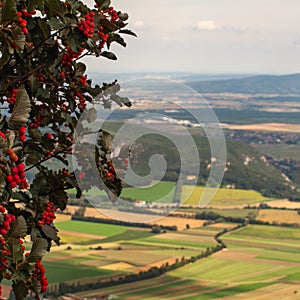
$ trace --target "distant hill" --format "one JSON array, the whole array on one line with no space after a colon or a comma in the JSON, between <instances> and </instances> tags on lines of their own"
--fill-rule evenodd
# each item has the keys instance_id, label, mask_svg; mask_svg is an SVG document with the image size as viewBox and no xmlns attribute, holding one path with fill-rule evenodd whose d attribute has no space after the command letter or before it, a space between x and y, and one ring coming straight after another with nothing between
<instances>
[{"instance_id":1,"label":"distant hill","mask_svg":"<svg viewBox=\"0 0 300 300\"><path fill-rule=\"evenodd\" d=\"M226 93L224 92L232 93L253 94L257 93L268 94L300 94L300 74L293 74L289 75L262 75L249 77L245 78L217 80L195 81L189 81L186 83L200 93Z\"/></svg>"},{"instance_id":2,"label":"distant hill","mask_svg":"<svg viewBox=\"0 0 300 300\"><path fill-rule=\"evenodd\" d=\"M227 170L225 173L222 186L233 185L237 188L260 191L264 196L275 197L287 197L291 195L293 183L287 181L275 167L267 162L266 158L249 145L227 141ZM180 170L180 155L173 144L162 138L157 136L153 136L150 140L143 137L137 142L138 146L134 147L132 151L131 165L138 174L144 176L150 172L148 163L151 156L158 153L162 154L167 159L167 168L164 180L171 181L177 181ZM201 165L200 169L199 184L205 185L210 171L208 167L211 162L210 152L210 147L207 138L198 136L194 136L199 152ZM193 161L185 161L185 163L192 171ZM189 156L190 146L187 141L185 151ZM181 141L184 143L184 136Z\"/></svg>"}]
</instances>

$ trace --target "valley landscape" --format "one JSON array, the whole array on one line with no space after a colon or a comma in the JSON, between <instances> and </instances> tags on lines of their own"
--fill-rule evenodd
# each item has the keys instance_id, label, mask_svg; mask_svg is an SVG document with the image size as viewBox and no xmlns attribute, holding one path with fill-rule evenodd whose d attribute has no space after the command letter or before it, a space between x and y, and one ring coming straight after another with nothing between
<instances>
[{"instance_id":1,"label":"valley landscape","mask_svg":"<svg viewBox=\"0 0 300 300\"><path fill-rule=\"evenodd\" d=\"M79 221L64 221L65 215L57 224L62 236L63 248L70 247L68 251L57 250L46 259L48 268L58 260L63 270L79 270L75 272L67 272L71 277L66 280L67 274L62 275L63 280L56 276L51 280L55 288L60 281L69 282L78 288L66 290L75 299L204 299L295 299L299 298L300 262L299 250L300 204L299 200L300 166L300 138L299 129L300 103L300 75L286 76L266 76L244 79L213 80L188 83L205 97L217 115L222 125L227 143L227 167L221 187L207 207L200 209L198 203L208 172L210 150L206 137L193 127L193 120L189 130L200 150L201 168L196 188L187 178L183 180L179 191L173 190L180 170L174 146L153 136L150 141L141 137L136 143L140 146L133 149L131 163L134 170L141 175L148 168L142 163L155 153L163 153L166 158L170 157L164 180L145 189L126 187L121 196L131 201L140 201L151 207L156 199L168 194L168 198L164 199L164 204L178 207L170 216L152 222L150 229L100 223L108 217L90 208L86 208L83 215L103 220L98 223L86 223L84 217ZM186 115L174 112L173 116L179 119L188 119ZM76 206L69 206L69 213L76 216ZM88 287L79 287L82 282L95 282ZM175 231L165 230L163 226L177 226ZM190 106L197 110L197 103L190 101ZM160 109L148 109L149 112L165 112ZM157 232L153 226L162 226ZM124 280L128 274L136 274ZM142 147L144 153L138 151Z\"/></svg>"},{"instance_id":2,"label":"valley landscape","mask_svg":"<svg viewBox=\"0 0 300 300\"><path fill-rule=\"evenodd\" d=\"M130 160L133 170L143 177L148 171L147 163L152 154L159 153L166 157L167 163L166 173L161 181L153 181L149 187L137 187L125 186L121 194L134 208L120 207L127 214L141 213L145 207L155 215L157 220L140 224L114 220L84 201L84 197L76 199L74 190L69 193L70 203L64 214L59 214L55 223L61 238L61 246L53 247L53 251L44 258L49 282L47 299L147 299L151 300L176 299L189 300L230 299L298 299L300 295L299 283L300 277L300 201L300 121L300 87L300 75L294 75L295 81L282 77L282 85L280 78L266 77L251 80L233 79L239 88L235 88L231 80L196 82L187 83L199 91L204 90L204 96L216 113L223 128L227 146L227 159L226 170L221 186L210 203L204 208L199 208L199 199L209 174L210 152L208 140L202 131L194 127L192 118L187 127L199 150L201 164L200 173L191 173L179 179L180 167L178 152L171 143L154 135L149 139L142 137L135 142ZM91 192L94 197L108 201L105 192L96 189ZM179 134L186 152L191 151L183 136L177 132L175 123L174 137ZM110 124L112 131L118 132L119 124L113 119ZM173 116L179 120L188 118L175 111ZM170 211L167 217L159 216L161 209ZM167 107L162 110L153 108L147 111L163 113ZM185 161L192 169L193 161ZM199 109L194 101L190 106ZM133 108L135 114L140 108ZM155 201L162 198L162 204Z\"/></svg>"}]
</instances>

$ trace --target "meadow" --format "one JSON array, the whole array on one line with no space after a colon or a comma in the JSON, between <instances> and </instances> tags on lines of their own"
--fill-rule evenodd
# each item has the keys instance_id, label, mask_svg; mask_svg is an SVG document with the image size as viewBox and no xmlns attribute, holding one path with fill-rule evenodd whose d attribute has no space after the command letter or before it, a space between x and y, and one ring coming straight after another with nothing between
<instances>
[{"instance_id":1,"label":"meadow","mask_svg":"<svg viewBox=\"0 0 300 300\"><path fill-rule=\"evenodd\" d=\"M258 192L251 190L230 189L224 188L219 188L211 202L210 201L209 206L224 206L222 207L231 206L241 206L249 204L254 204L262 202L274 200L275 199L264 197ZM182 191L182 205L199 205L200 196L201 196L204 190L204 187L196 186L197 187L185 185Z\"/></svg>"},{"instance_id":2,"label":"meadow","mask_svg":"<svg viewBox=\"0 0 300 300\"><path fill-rule=\"evenodd\" d=\"M181 218L170 217L157 221L158 224L162 223L170 225L182 224L179 231L156 234L152 233L150 228L145 229L114 225L69 220L65 216L59 215L55 225L59 229L62 245L59 247L53 247L53 251L45 257L45 262L47 269L47 274L50 283L87 280L92 277L93 279L116 276L120 274L126 274L147 269L151 266L160 266L165 262L173 263L177 259L181 259L184 255L186 258L197 255L208 247L213 247L216 243L213 237L215 230L211 235L203 234L200 229L203 223L203 220L188 220ZM186 229L186 223L191 223L191 229ZM59 275L56 274L59 269Z\"/></svg>"},{"instance_id":3,"label":"meadow","mask_svg":"<svg viewBox=\"0 0 300 300\"><path fill-rule=\"evenodd\" d=\"M136 299L159 300L163 299L190 300L201 300L222 299L226 300L237 299L258 299L262 300L277 299L293 300L299 294L300 266L300 256L297 245L299 237L296 229L283 227L249 225L249 226L225 235L222 239L227 243L228 248L216 253L209 257L170 272L158 278L113 287L91 292L78 293L78 296L113 295L119 299L126 299L131 300ZM294 247L281 245L277 247L283 235L294 243ZM269 243L269 247L265 248L264 244L258 245L252 242L252 238L256 240L257 235ZM238 236L241 240L234 240ZM241 243L243 239L247 244ZM208 227L207 231L213 229Z\"/></svg>"},{"instance_id":4,"label":"meadow","mask_svg":"<svg viewBox=\"0 0 300 300\"><path fill-rule=\"evenodd\" d=\"M122 192L121 197L127 198L131 198L137 200L152 202L157 201L161 203L172 203L173 201L175 183L171 182L166 182L162 181L150 187L134 188L125 188Z\"/></svg>"}]
</instances>

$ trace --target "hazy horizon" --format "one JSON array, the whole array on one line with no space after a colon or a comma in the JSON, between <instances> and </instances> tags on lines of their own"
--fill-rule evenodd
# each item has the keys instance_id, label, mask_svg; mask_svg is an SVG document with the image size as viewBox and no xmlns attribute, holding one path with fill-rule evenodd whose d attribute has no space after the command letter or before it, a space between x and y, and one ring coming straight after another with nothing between
<instances>
[{"instance_id":1,"label":"hazy horizon","mask_svg":"<svg viewBox=\"0 0 300 300\"><path fill-rule=\"evenodd\" d=\"M126 50L118 45L113 45L112 49L118 56L117 62L103 60L99 63L89 60L89 71L120 73L145 72L149 73L164 72L178 72L216 74L233 73L252 74L288 74L300 72L300 27L299 20L300 2L296 0L283 1L279 0L244 0L243 2L235 0L181 0L147 1L129 0L127 1L112 1L117 9L128 12L130 17L128 28L138 33L138 38L125 36L128 46Z\"/></svg>"}]
</instances>

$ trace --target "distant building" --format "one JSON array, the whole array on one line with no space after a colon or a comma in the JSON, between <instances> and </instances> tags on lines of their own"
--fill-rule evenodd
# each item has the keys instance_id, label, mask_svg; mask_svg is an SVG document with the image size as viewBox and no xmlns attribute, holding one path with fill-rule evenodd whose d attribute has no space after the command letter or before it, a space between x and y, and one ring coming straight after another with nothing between
<instances>
[{"instance_id":1,"label":"distant building","mask_svg":"<svg viewBox=\"0 0 300 300\"><path fill-rule=\"evenodd\" d=\"M198 177L194 175L187 175L186 178L187 180L192 181L196 179Z\"/></svg>"},{"instance_id":2,"label":"distant building","mask_svg":"<svg viewBox=\"0 0 300 300\"><path fill-rule=\"evenodd\" d=\"M146 207L146 201L135 201L134 204L135 207Z\"/></svg>"}]
</instances>

